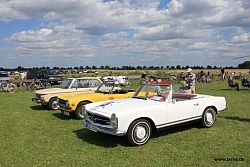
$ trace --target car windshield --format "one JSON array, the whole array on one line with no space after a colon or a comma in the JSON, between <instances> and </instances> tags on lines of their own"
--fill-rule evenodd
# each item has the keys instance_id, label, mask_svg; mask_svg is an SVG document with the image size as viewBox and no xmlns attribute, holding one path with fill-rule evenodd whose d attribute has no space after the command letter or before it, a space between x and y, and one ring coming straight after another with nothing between
<instances>
[{"instance_id":1,"label":"car windshield","mask_svg":"<svg viewBox=\"0 0 250 167\"><path fill-rule=\"evenodd\" d=\"M104 82L106 83L101 84L97 89L95 92L98 93L112 93L117 87L114 86L114 83Z\"/></svg>"},{"instance_id":2,"label":"car windshield","mask_svg":"<svg viewBox=\"0 0 250 167\"><path fill-rule=\"evenodd\" d=\"M64 89L68 89L70 86L72 82L72 79L66 79L60 84L60 88Z\"/></svg>"},{"instance_id":3,"label":"car windshield","mask_svg":"<svg viewBox=\"0 0 250 167\"><path fill-rule=\"evenodd\" d=\"M151 100L160 101L165 101L168 97L170 93L171 89L171 85L151 84L143 84L145 85L141 85L141 86L136 92L133 97L133 98L137 98L147 100L147 99Z\"/></svg>"}]
</instances>

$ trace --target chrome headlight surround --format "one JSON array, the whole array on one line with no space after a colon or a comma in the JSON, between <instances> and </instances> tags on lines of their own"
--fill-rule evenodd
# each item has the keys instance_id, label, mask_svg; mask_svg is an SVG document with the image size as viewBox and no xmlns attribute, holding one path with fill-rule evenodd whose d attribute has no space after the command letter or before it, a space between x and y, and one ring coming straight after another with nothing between
<instances>
[{"instance_id":1,"label":"chrome headlight surround","mask_svg":"<svg viewBox=\"0 0 250 167\"><path fill-rule=\"evenodd\" d=\"M118 127L118 119L114 113L111 115L110 121L110 125L115 129L119 128Z\"/></svg>"}]
</instances>

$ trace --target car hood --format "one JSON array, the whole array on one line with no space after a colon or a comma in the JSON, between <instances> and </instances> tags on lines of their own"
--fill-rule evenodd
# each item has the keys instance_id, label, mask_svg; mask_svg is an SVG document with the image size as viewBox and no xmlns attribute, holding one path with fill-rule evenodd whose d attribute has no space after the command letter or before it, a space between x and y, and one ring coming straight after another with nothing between
<instances>
[{"instance_id":1,"label":"car hood","mask_svg":"<svg viewBox=\"0 0 250 167\"><path fill-rule=\"evenodd\" d=\"M121 113L134 110L139 110L143 108L153 107L156 105L158 105L163 103L165 102L161 102L150 100L139 99L131 98L125 98L127 99L123 99L108 101L98 103L88 104L86 107L86 109L91 111L92 112L93 112L105 115L110 115L113 113Z\"/></svg>"},{"instance_id":2,"label":"car hood","mask_svg":"<svg viewBox=\"0 0 250 167\"><path fill-rule=\"evenodd\" d=\"M88 97L94 95L95 95L94 91L89 91L89 90L85 92L75 92L64 94L59 95L58 98L70 101L77 99L84 99L87 95Z\"/></svg>"}]
</instances>

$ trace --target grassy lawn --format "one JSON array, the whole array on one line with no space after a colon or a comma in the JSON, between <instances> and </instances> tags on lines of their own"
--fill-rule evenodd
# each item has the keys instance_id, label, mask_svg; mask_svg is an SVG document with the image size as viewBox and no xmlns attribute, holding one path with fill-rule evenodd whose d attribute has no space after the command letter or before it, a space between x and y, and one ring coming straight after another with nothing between
<instances>
[{"instance_id":1,"label":"grassy lawn","mask_svg":"<svg viewBox=\"0 0 250 167\"><path fill-rule=\"evenodd\" d=\"M217 120L214 126L208 129L201 128L200 123L193 123L161 131L154 135L146 145L139 147L129 147L123 137L116 137L104 134L90 132L83 127L81 120L64 118L59 111L50 111L32 102L31 99L35 94L24 89L12 94L0 93L0 166L95 166L151 166L203 166L249 166L250 162L250 108L250 90L243 90L237 91L229 89L225 81L216 81L208 84L197 84L197 92L211 95L226 96L228 107L227 111L217 116ZM244 161L215 161L214 158L244 158Z\"/></svg>"}]
</instances>

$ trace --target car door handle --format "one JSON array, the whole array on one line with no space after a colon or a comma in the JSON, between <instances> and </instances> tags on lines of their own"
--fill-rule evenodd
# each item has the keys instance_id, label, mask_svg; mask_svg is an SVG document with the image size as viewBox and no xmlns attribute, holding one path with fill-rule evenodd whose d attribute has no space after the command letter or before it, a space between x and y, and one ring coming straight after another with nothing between
<instances>
[{"instance_id":1,"label":"car door handle","mask_svg":"<svg viewBox=\"0 0 250 167\"><path fill-rule=\"evenodd\" d=\"M196 103L192 105L197 106L200 105L198 104L200 103Z\"/></svg>"}]
</instances>

